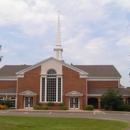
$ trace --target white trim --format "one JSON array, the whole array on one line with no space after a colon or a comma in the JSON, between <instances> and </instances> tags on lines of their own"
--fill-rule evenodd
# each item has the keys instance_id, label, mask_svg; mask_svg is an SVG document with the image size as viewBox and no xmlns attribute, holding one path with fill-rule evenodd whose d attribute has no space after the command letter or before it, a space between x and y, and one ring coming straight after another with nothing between
<instances>
[{"instance_id":1,"label":"white trim","mask_svg":"<svg viewBox=\"0 0 130 130\"><path fill-rule=\"evenodd\" d=\"M49 75L61 76L64 74L51 74ZM39 74L43 77L49 76L48 75L48 74Z\"/></svg>"},{"instance_id":2,"label":"white trim","mask_svg":"<svg viewBox=\"0 0 130 130\"><path fill-rule=\"evenodd\" d=\"M86 80L86 107L88 104L88 86L87 77Z\"/></svg>"},{"instance_id":3,"label":"white trim","mask_svg":"<svg viewBox=\"0 0 130 130\"><path fill-rule=\"evenodd\" d=\"M62 80L62 76L57 76L57 80L58 78L61 78L61 101L60 102L62 102L62 87L63 87L62 81L64 81ZM58 85L57 85L58 88ZM59 89L57 88L57 89ZM57 95L57 96L59 96ZM57 91L58 91L58 90ZM58 94L58 93L57 93ZM58 102L58 101L57 102Z\"/></svg>"},{"instance_id":4,"label":"white trim","mask_svg":"<svg viewBox=\"0 0 130 130\"><path fill-rule=\"evenodd\" d=\"M39 102L43 101L42 100L42 77L40 77L40 101Z\"/></svg>"},{"instance_id":5,"label":"white trim","mask_svg":"<svg viewBox=\"0 0 130 130\"><path fill-rule=\"evenodd\" d=\"M9 107L12 108L16 108L16 101L16 97L10 97L11 102L12 101L15 101L15 107ZM11 98L15 98L15 99L11 99Z\"/></svg>"},{"instance_id":6,"label":"white trim","mask_svg":"<svg viewBox=\"0 0 130 130\"><path fill-rule=\"evenodd\" d=\"M69 105L69 110L79 110L80 108L80 98L76 96L77 97L69 97L69 103L68 101ZM73 108L70 108L70 98L74 98L73 99L75 103L75 98L78 98L78 108L75 108L75 105L73 103Z\"/></svg>"},{"instance_id":7,"label":"white trim","mask_svg":"<svg viewBox=\"0 0 130 130\"><path fill-rule=\"evenodd\" d=\"M63 77L61 77L61 102L63 102L63 96L62 98L63 94L62 96L63 92Z\"/></svg>"},{"instance_id":8,"label":"white trim","mask_svg":"<svg viewBox=\"0 0 130 130\"><path fill-rule=\"evenodd\" d=\"M45 102L43 101L39 103L49 103L50 101ZM51 101L54 103L61 103L63 102L59 102Z\"/></svg>"},{"instance_id":9,"label":"white trim","mask_svg":"<svg viewBox=\"0 0 130 130\"><path fill-rule=\"evenodd\" d=\"M117 79L107 78L96 79L92 79L88 78L87 81L119 81L121 79Z\"/></svg>"},{"instance_id":10,"label":"white trim","mask_svg":"<svg viewBox=\"0 0 130 130\"><path fill-rule=\"evenodd\" d=\"M85 75L87 76L83 75L78 76L81 78L87 78L89 76Z\"/></svg>"},{"instance_id":11,"label":"white trim","mask_svg":"<svg viewBox=\"0 0 130 130\"><path fill-rule=\"evenodd\" d=\"M41 64L49 60L53 60L52 59L60 63L68 68L69 68L82 74L84 74L88 75L88 73L75 67L68 64L62 61L56 59L56 58L51 57L42 61L27 68L22 70L22 71L17 72L16 75L18 76L25 73L26 72L31 70L39 66L41 66Z\"/></svg>"},{"instance_id":12,"label":"white trim","mask_svg":"<svg viewBox=\"0 0 130 130\"><path fill-rule=\"evenodd\" d=\"M25 90L27 91L24 91L20 93L19 94L19 95L26 96L36 96L38 94L29 90Z\"/></svg>"},{"instance_id":13,"label":"white trim","mask_svg":"<svg viewBox=\"0 0 130 130\"><path fill-rule=\"evenodd\" d=\"M119 89L121 85L120 84L120 80L118 80L118 87Z\"/></svg>"},{"instance_id":14,"label":"white trim","mask_svg":"<svg viewBox=\"0 0 130 130\"><path fill-rule=\"evenodd\" d=\"M122 77L93 77L89 76L88 79L120 79Z\"/></svg>"},{"instance_id":15,"label":"white trim","mask_svg":"<svg viewBox=\"0 0 130 130\"><path fill-rule=\"evenodd\" d=\"M88 96L102 96L104 94L88 94ZM130 96L130 94L120 94L123 96Z\"/></svg>"},{"instance_id":16,"label":"white trim","mask_svg":"<svg viewBox=\"0 0 130 130\"><path fill-rule=\"evenodd\" d=\"M16 91L16 109L18 109L18 80L17 78L17 82Z\"/></svg>"},{"instance_id":17,"label":"white trim","mask_svg":"<svg viewBox=\"0 0 130 130\"><path fill-rule=\"evenodd\" d=\"M33 105L34 107L34 97L30 96L24 96L24 109L32 109L34 108L29 106L31 105L29 103L27 108L26 106L25 108L25 98L28 97L28 102L30 102L30 97L32 97L33 99Z\"/></svg>"},{"instance_id":18,"label":"white trim","mask_svg":"<svg viewBox=\"0 0 130 130\"><path fill-rule=\"evenodd\" d=\"M19 78L24 78L24 74L20 74L16 76Z\"/></svg>"},{"instance_id":19,"label":"white trim","mask_svg":"<svg viewBox=\"0 0 130 130\"><path fill-rule=\"evenodd\" d=\"M45 101L44 102L48 101L47 100L47 78L45 76Z\"/></svg>"},{"instance_id":20,"label":"white trim","mask_svg":"<svg viewBox=\"0 0 130 130\"><path fill-rule=\"evenodd\" d=\"M57 103L61 103L62 101L62 89L63 85L62 80L63 82L62 77L63 79L62 75L58 75L57 77L54 77L56 80L56 103ZM44 75L45 76L42 75L40 79L42 80L42 78L45 78L45 101L42 101L42 81L40 81L40 99L41 97L40 102L42 103L46 103L47 101L47 78L48 78L46 74L46 76ZM58 101L58 78L61 78L61 101L59 102ZM52 78L53 78L53 77L49 77Z\"/></svg>"},{"instance_id":21,"label":"white trim","mask_svg":"<svg viewBox=\"0 0 130 130\"><path fill-rule=\"evenodd\" d=\"M56 102L58 102L58 77L56 77Z\"/></svg>"},{"instance_id":22,"label":"white trim","mask_svg":"<svg viewBox=\"0 0 130 130\"><path fill-rule=\"evenodd\" d=\"M81 93L77 91L73 90L74 91L71 91L65 94L65 96L76 97L83 96L83 93Z\"/></svg>"}]
</instances>

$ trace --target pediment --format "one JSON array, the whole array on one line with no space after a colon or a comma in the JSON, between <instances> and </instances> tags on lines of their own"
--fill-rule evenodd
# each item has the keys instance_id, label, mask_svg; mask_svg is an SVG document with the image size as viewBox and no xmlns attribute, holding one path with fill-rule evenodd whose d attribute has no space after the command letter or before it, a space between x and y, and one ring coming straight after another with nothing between
<instances>
[{"instance_id":1,"label":"pediment","mask_svg":"<svg viewBox=\"0 0 130 130\"><path fill-rule=\"evenodd\" d=\"M73 90L74 91L71 91L65 94L65 96L83 96L83 93L81 93L77 91Z\"/></svg>"},{"instance_id":2,"label":"pediment","mask_svg":"<svg viewBox=\"0 0 130 130\"><path fill-rule=\"evenodd\" d=\"M82 70L75 67L64 62L56 59L56 58L51 57L49 58L44 60L38 63L31 66L16 73L17 76L20 77L24 77L24 75L26 72L31 70L39 66L43 66L41 65L48 63L46 62L50 63L51 67L48 68L53 68L54 66L54 64L51 63L51 61L54 61L56 64L55 66L57 66L57 64L59 65L63 66L62 65L75 71L79 73L80 78L86 78L88 75L88 73ZM43 69L42 71L44 71Z\"/></svg>"},{"instance_id":3,"label":"pediment","mask_svg":"<svg viewBox=\"0 0 130 130\"><path fill-rule=\"evenodd\" d=\"M29 90L25 90L27 91L24 91L18 94L20 95L29 96L34 96L38 94L34 92Z\"/></svg>"}]
</instances>

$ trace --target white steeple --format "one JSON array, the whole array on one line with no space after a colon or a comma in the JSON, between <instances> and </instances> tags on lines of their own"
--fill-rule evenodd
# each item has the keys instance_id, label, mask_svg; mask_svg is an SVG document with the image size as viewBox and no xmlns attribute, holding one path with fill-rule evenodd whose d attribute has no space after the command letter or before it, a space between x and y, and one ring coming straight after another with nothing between
<instances>
[{"instance_id":1,"label":"white steeple","mask_svg":"<svg viewBox=\"0 0 130 130\"><path fill-rule=\"evenodd\" d=\"M54 52L55 52L55 58L59 60L62 60L62 51L64 50L61 48L61 38L60 38L60 16L58 12L58 23L57 23L57 39L56 39L56 44L54 49ZM59 12L59 11L58 11Z\"/></svg>"}]
</instances>

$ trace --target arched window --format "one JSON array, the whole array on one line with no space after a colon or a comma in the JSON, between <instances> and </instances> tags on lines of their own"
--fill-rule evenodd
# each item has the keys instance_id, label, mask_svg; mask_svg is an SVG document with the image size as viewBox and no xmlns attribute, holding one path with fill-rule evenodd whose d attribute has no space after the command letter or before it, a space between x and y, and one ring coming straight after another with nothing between
<instances>
[{"instance_id":1,"label":"arched window","mask_svg":"<svg viewBox=\"0 0 130 130\"><path fill-rule=\"evenodd\" d=\"M56 71L53 69L49 69L51 70L48 70L47 74L56 74Z\"/></svg>"},{"instance_id":2,"label":"arched window","mask_svg":"<svg viewBox=\"0 0 130 130\"><path fill-rule=\"evenodd\" d=\"M41 99L43 102L51 102L49 101L54 102L62 102L61 87L62 87L61 84L62 77L58 75L57 74L55 70L54 69L50 69L47 71L47 75L46 76L42 78L42 89L41 96L42 94Z\"/></svg>"},{"instance_id":3,"label":"arched window","mask_svg":"<svg viewBox=\"0 0 130 130\"><path fill-rule=\"evenodd\" d=\"M47 77L56 77L56 71L53 69L49 69L47 72L48 76L47 74Z\"/></svg>"}]
</instances>

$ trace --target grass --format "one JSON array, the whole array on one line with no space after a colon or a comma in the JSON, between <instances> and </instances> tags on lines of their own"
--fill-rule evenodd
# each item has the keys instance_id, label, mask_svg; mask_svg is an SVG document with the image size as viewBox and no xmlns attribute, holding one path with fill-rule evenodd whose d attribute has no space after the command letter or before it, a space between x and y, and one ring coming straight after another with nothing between
<instances>
[{"instance_id":1,"label":"grass","mask_svg":"<svg viewBox=\"0 0 130 130\"><path fill-rule=\"evenodd\" d=\"M30 117L13 117L7 116L9 117L2 116L4 117L0 117L0 130L125 130L123 129L129 126L129 124L125 122L116 121L100 120L91 119L75 118L54 118Z\"/></svg>"}]
</instances>

